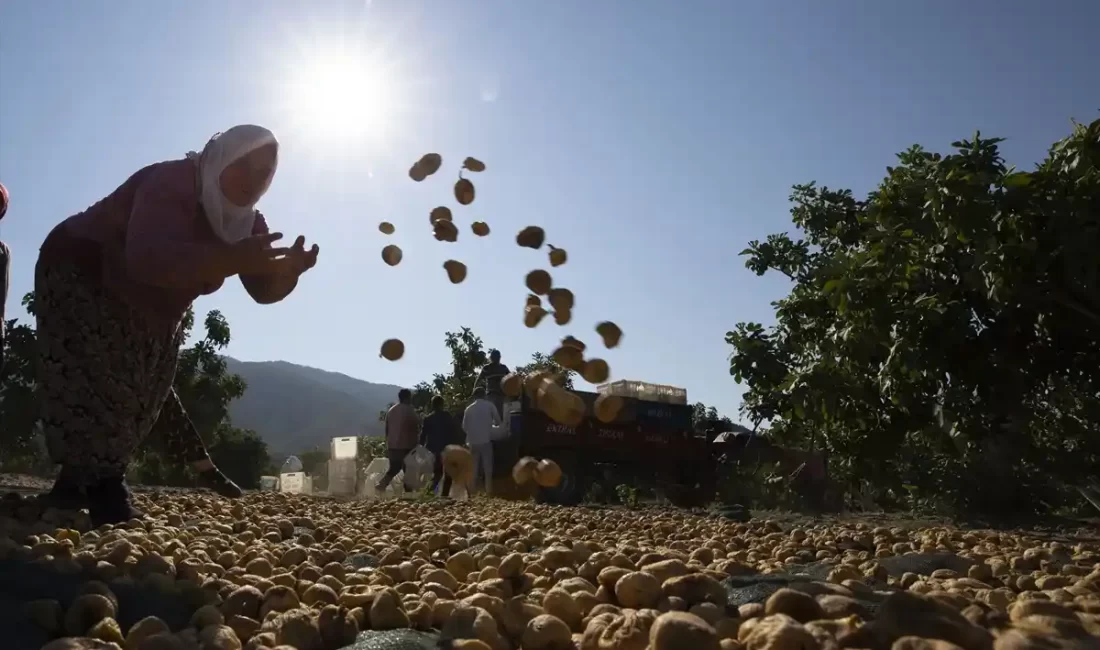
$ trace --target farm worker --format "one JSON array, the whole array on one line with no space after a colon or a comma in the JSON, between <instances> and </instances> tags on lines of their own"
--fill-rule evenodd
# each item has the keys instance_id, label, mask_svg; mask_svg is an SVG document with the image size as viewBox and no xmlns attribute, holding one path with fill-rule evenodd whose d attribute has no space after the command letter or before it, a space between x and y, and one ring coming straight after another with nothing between
<instances>
[{"instance_id":1,"label":"farm worker","mask_svg":"<svg viewBox=\"0 0 1100 650\"><path fill-rule=\"evenodd\" d=\"M386 415L385 424L385 434L387 446L388 468L386 473L375 487L377 492L382 492L403 468L405 459L417 444L420 430L420 419L411 403L411 391L403 387L398 394L398 403L391 406Z\"/></svg>"},{"instance_id":2,"label":"farm worker","mask_svg":"<svg viewBox=\"0 0 1100 650\"><path fill-rule=\"evenodd\" d=\"M183 339L182 319L195 298L216 292L227 278L237 275L252 299L263 305L283 300L297 285L299 276L317 263L318 247L306 250L301 236L290 249L271 247L282 235L269 232L265 218L253 207L269 188L277 164L278 142L270 130L243 124L211 137L201 153L142 167L106 198L55 226L41 247L35 271L39 399L49 456L62 467L48 499L61 508L88 506L94 526L143 516L134 508L124 476L133 454L150 432L174 460L189 463L204 485L227 497L239 497L242 490L215 467L172 386Z\"/></svg>"},{"instance_id":3,"label":"farm worker","mask_svg":"<svg viewBox=\"0 0 1100 650\"><path fill-rule=\"evenodd\" d=\"M4 274L0 282L0 289L3 293L0 297L0 371L4 364L6 341L6 301L8 296L10 279L10 250L4 242L0 241L0 273ZM9 194L6 187L0 182L0 221L5 216L9 202Z\"/></svg>"},{"instance_id":4,"label":"farm worker","mask_svg":"<svg viewBox=\"0 0 1100 650\"><path fill-rule=\"evenodd\" d=\"M460 435L456 422L450 413L445 410L445 402L442 396L436 395L431 399L432 412L424 419L419 443L434 455L434 461L432 485L432 491L435 492L442 479L443 485L442 496L449 495L452 484L452 478L444 474L442 454L446 446L453 444L461 444Z\"/></svg>"},{"instance_id":5,"label":"farm worker","mask_svg":"<svg viewBox=\"0 0 1100 650\"><path fill-rule=\"evenodd\" d=\"M473 392L474 402L465 409L462 424L474 461L473 483L468 488L472 494L479 473L484 472L485 476L486 494L490 494L493 474L493 460L492 427L501 425L501 418L495 406L485 398L485 389L478 385Z\"/></svg>"},{"instance_id":6,"label":"farm worker","mask_svg":"<svg viewBox=\"0 0 1100 650\"><path fill-rule=\"evenodd\" d=\"M504 396L501 386L502 379L510 372L509 368L500 362L501 354L498 350L494 349L490 351L490 363L482 368L475 382L475 386L484 387L489 400L496 406L499 415L503 416L503 408Z\"/></svg>"}]
</instances>

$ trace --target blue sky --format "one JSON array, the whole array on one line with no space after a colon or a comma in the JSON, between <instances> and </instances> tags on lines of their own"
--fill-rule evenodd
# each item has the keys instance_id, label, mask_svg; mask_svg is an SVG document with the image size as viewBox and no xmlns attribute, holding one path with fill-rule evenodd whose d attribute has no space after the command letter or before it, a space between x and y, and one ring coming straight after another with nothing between
<instances>
[{"instance_id":1,"label":"blue sky","mask_svg":"<svg viewBox=\"0 0 1100 650\"><path fill-rule=\"evenodd\" d=\"M1100 109L1100 83L1094 39L1100 3L969 0L908 2L562 0L310 2L267 0L166 2L49 0L41 2L0 2L0 178L11 190L13 203L0 232L14 254L9 315L23 315L18 299L31 288L37 247L55 223L102 198L140 167L200 148L213 132L247 121L275 130L282 144L279 172L259 206L275 229L320 244L320 262L281 305L255 306L235 280L195 307L223 310L232 326L231 355L248 360L284 359L375 381L410 385L447 367L443 332L469 325L514 366L571 333L598 349L595 322L612 319L626 332L620 348L604 353L616 377L686 386L690 398L736 412L741 391L729 376L725 333L741 320L772 322L770 303L787 290L783 279L749 274L737 254L747 241L789 228L788 188L810 179L867 193L896 154L914 142L939 150L977 130L1009 138L1003 147L1010 161L1028 168L1077 120L1091 121ZM527 330L521 325L525 273L546 264L545 254L516 247L514 233L531 223L546 228L549 242L568 250L571 261L552 276L578 296L572 324ZM470 154L487 162L473 206L455 209L456 222L487 221L494 232L478 240L465 227L457 244L438 243L430 236L427 213L437 204L455 205L450 190L460 160ZM340 89L349 110L321 112L309 98L327 90L314 84L351 64ZM419 185L407 179L408 166L428 150L444 155L444 170ZM390 336L404 339L408 353L397 364L378 359L379 344ZM440 264L452 256L470 266L467 282L452 287ZM395 269L383 265L378 251L389 242L403 247L406 259ZM377 232L383 219L397 225L393 238Z\"/></svg>"}]
</instances>

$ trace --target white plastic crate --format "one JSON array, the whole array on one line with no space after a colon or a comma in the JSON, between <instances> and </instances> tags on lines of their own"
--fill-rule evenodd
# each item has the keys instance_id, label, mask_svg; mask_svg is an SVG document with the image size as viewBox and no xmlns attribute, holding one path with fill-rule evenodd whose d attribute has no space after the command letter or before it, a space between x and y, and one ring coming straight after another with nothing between
<instances>
[{"instance_id":1,"label":"white plastic crate","mask_svg":"<svg viewBox=\"0 0 1100 650\"><path fill-rule=\"evenodd\" d=\"M349 459L333 459L328 461L328 491L329 495L346 496L353 496L356 492L357 475L355 458Z\"/></svg>"},{"instance_id":2,"label":"white plastic crate","mask_svg":"<svg viewBox=\"0 0 1100 650\"><path fill-rule=\"evenodd\" d=\"M597 392L617 396L670 404L687 405L687 394L686 389L677 387L633 380L621 380L596 386Z\"/></svg>"},{"instance_id":3,"label":"white plastic crate","mask_svg":"<svg viewBox=\"0 0 1100 650\"><path fill-rule=\"evenodd\" d=\"M357 457L358 445L358 439L355 437L337 437L331 439L331 449L330 458L337 460L354 459Z\"/></svg>"},{"instance_id":4,"label":"white plastic crate","mask_svg":"<svg viewBox=\"0 0 1100 650\"><path fill-rule=\"evenodd\" d=\"M312 494L312 478L303 472L281 473L279 483L281 492L287 493L308 494Z\"/></svg>"}]
</instances>

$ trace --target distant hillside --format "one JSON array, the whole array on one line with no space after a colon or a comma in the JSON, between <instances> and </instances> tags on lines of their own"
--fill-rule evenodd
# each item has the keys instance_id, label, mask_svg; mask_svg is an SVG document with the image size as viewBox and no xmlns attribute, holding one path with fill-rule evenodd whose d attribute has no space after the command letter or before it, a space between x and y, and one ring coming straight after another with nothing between
<instances>
[{"instance_id":1,"label":"distant hillside","mask_svg":"<svg viewBox=\"0 0 1100 650\"><path fill-rule=\"evenodd\" d=\"M327 450L332 437L358 435L383 435L383 430L377 419L377 413L396 400L398 386L367 382L346 375L280 361L246 362L228 358L229 371L242 375L248 385L245 395L230 406L230 414L234 425L255 430L264 438L273 454L290 454L316 447Z\"/></svg>"}]
</instances>

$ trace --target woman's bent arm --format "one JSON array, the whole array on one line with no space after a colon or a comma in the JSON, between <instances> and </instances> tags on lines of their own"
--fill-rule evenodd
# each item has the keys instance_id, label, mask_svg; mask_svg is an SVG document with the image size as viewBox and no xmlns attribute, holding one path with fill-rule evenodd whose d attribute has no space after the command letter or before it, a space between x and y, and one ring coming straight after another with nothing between
<instances>
[{"instance_id":1,"label":"woman's bent arm","mask_svg":"<svg viewBox=\"0 0 1100 650\"><path fill-rule=\"evenodd\" d=\"M126 268L129 275L145 283L166 288L187 288L224 280L222 261L224 246L216 242L208 243L196 241L194 222L196 215L192 197L181 186L175 170L166 168L153 171L136 191L127 231L125 258Z\"/></svg>"}]
</instances>

